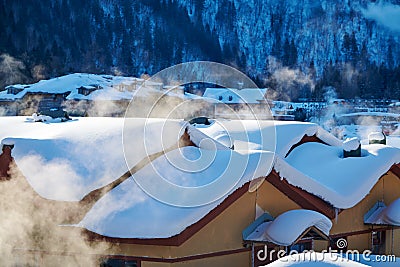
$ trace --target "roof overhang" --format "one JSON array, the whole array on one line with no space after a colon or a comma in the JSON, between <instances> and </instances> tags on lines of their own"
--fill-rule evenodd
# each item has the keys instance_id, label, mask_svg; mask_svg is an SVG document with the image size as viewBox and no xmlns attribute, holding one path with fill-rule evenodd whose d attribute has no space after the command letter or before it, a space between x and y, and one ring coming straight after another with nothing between
<instances>
[{"instance_id":1,"label":"roof overhang","mask_svg":"<svg viewBox=\"0 0 400 267\"><path fill-rule=\"evenodd\" d=\"M333 225L327 217L317 212L309 210L290 210L279 215L274 221L271 216L267 213L264 214L247 227L242 233L244 243L255 243L272 244L282 246L290 246L301 241L310 240L329 240L329 231ZM297 219L297 224L292 223ZM286 227L291 224L294 227Z\"/></svg>"},{"instance_id":2,"label":"roof overhang","mask_svg":"<svg viewBox=\"0 0 400 267\"><path fill-rule=\"evenodd\" d=\"M364 224L369 225L389 226L400 227L400 198L391 203L389 206L386 206L384 202L378 201L364 216Z\"/></svg>"}]
</instances>

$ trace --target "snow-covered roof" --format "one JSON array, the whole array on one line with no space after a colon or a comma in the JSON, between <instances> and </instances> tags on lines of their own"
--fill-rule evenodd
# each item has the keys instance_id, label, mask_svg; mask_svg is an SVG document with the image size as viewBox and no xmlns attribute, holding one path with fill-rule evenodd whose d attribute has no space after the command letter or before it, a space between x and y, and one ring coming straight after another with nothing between
<instances>
[{"instance_id":1,"label":"snow-covered roof","mask_svg":"<svg viewBox=\"0 0 400 267\"><path fill-rule=\"evenodd\" d=\"M0 117L0 139L4 143L14 143L13 156L19 168L36 192L42 196L49 199L71 201L79 200L89 192L113 181L123 174L128 170L124 155L122 134L124 123L123 118L81 118L61 123L38 123L29 118L21 117ZM142 142L135 142L136 149L134 153L126 152L132 165L146 157L147 153L155 153L175 144L182 122L169 120L171 131L175 130L171 123L176 126L176 133L174 137L163 136L162 142L160 136L165 123L163 119L129 119L135 123L128 123L129 127L125 128L137 140ZM151 131L151 146L145 146L144 129Z\"/></svg>"},{"instance_id":2,"label":"snow-covered roof","mask_svg":"<svg viewBox=\"0 0 400 267\"><path fill-rule=\"evenodd\" d=\"M13 88L20 89L24 89L26 87L30 85L14 84L16 85L9 85L4 88L6 89Z\"/></svg>"},{"instance_id":3,"label":"snow-covered roof","mask_svg":"<svg viewBox=\"0 0 400 267\"><path fill-rule=\"evenodd\" d=\"M383 225L387 225L400 226L400 198L391 203L388 207L382 202L377 202L370 211L368 211L366 215L364 217L364 223L366 224Z\"/></svg>"},{"instance_id":4,"label":"snow-covered roof","mask_svg":"<svg viewBox=\"0 0 400 267\"><path fill-rule=\"evenodd\" d=\"M390 107L400 107L400 102L397 102L389 104Z\"/></svg>"},{"instance_id":5,"label":"snow-covered roof","mask_svg":"<svg viewBox=\"0 0 400 267\"><path fill-rule=\"evenodd\" d=\"M400 114L396 113L380 112L357 112L355 113L350 113L342 114L338 114L339 117L344 117L361 116L370 116L387 117L400 118Z\"/></svg>"},{"instance_id":6,"label":"snow-covered roof","mask_svg":"<svg viewBox=\"0 0 400 267\"><path fill-rule=\"evenodd\" d=\"M361 144L359 139L357 138L359 137L353 137L351 138L347 138L347 139L343 141L343 150L348 151L352 151L358 149L358 148Z\"/></svg>"},{"instance_id":7,"label":"snow-covered roof","mask_svg":"<svg viewBox=\"0 0 400 267\"><path fill-rule=\"evenodd\" d=\"M373 132L369 134L368 137L369 140L375 140L380 141L385 140L385 135L381 132Z\"/></svg>"},{"instance_id":8,"label":"snow-covered roof","mask_svg":"<svg viewBox=\"0 0 400 267\"><path fill-rule=\"evenodd\" d=\"M253 104L260 103L260 101L265 101L265 94L267 91L267 89L251 88L238 89L230 88L206 88L206 89L203 95L204 98L209 98L228 104L240 103L244 103Z\"/></svg>"},{"instance_id":9,"label":"snow-covered roof","mask_svg":"<svg viewBox=\"0 0 400 267\"><path fill-rule=\"evenodd\" d=\"M180 233L187 227L195 223L216 207L230 194L255 177L260 177L269 172L269 163L273 157L272 153L260 151L253 151L246 154L230 150L217 150L213 161L209 161L212 152L194 147L185 147L178 151L172 151L157 159L151 164L134 174L133 178L125 181L98 201L77 226L82 227L105 236L127 238L167 238ZM150 192L155 198L151 197L140 189L137 181ZM185 161L181 163L183 158L201 160L195 164ZM171 162L182 164L177 168L171 168ZM195 170L206 166L204 170L199 171ZM160 198L164 203L155 199ZM207 155L200 158L200 154ZM243 169L243 162L247 167ZM174 206L164 202L171 202ZM161 176L166 181L161 181ZM153 191L152 185L157 192Z\"/></svg>"},{"instance_id":10,"label":"snow-covered roof","mask_svg":"<svg viewBox=\"0 0 400 267\"><path fill-rule=\"evenodd\" d=\"M79 73L75 73L47 80L42 80L34 84L28 85L13 85L11 86L23 89L23 90L15 95L13 94L7 94L7 90L0 92L0 99L10 100L21 99L28 93L38 93L61 94L70 92L66 99L95 100L119 100L123 99L130 100L134 95L136 91L125 90L121 91L117 89L122 85L137 83L138 87L143 83L142 79L131 77L116 76ZM103 88L100 90L96 90L88 95L86 96L78 93L78 88L83 87L93 89L94 84ZM157 85L157 84L150 82L146 82L146 87L151 87Z\"/></svg>"},{"instance_id":11,"label":"snow-covered roof","mask_svg":"<svg viewBox=\"0 0 400 267\"><path fill-rule=\"evenodd\" d=\"M240 120L218 120L210 125L196 125L196 129L202 132L207 136L215 138L226 133L228 135L233 143L236 150L242 150L253 149L270 151L274 151L279 155L283 157L288 153L292 146L298 143L305 136L316 136L324 142L333 146L341 146L342 142L317 125L312 123L281 121L274 121ZM195 143L200 141L193 140Z\"/></svg>"},{"instance_id":12,"label":"snow-covered roof","mask_svg":"<svg viewBox=\"0 0 400 267\"><path fill-rule=\"evenodd\" d=\"M131 177L109 192L96 203L79 225L97 233L115 237L156 238L173 236L199 220L223 201L227 196L246 183L255 178L267 176L273 167L290 183L324 199L339 208L351 207L363 199L382 175L394 164L400 162L400 149L382 145L363 146L363 158L342 158L342 142L313 123L243 120L218 120L208 126L198 125L189 127L190 138L201 147L186 147L170 151L139 170ZM25 117L0 117L0 140L15 144L13 156L19 168L35 190L45 198L70 201L79 200L91 191L115 180L149 154L163 151L175 144L189 123L177 120L147 119L97 118L76 118L64 123L35 123ZM307 143L297 147L286 157L291 148L305 136L315 135L327 144ZM209 140L212 144L221 143L221 145L208 147L200 144L204 140ZM134 148L124 151L122 134L124 130L125 146ZM198 188L207 188L210 184L214 186L205 193ZM233 142L234 150L229 149L227 139ZM165 136L161 134L167 128L171 133ZM159 226L163 221L170 221L168 225ZM186 188L182 192L175 188ZM161 198L164 202L156 201Z\"/></svg>"},{"instance_id":13,"label":"snow-covered roof","mask_svg":"<svg viewBox=\"0 0 400 267\"><path fill-rule=\"evenodd\" d=\"M312 227L314 227L322 232L325 236L329 236L329 232L332 226L332 221L324 215L312 210L301 210L290 210L278 216L275 220L262 222L258 227L245 238L245 240L260 242L268 242L284 246L289 246L296 242L304 233Z\"/></svg>"},{"instance_id":14,"label":"snow-covered roof","mask_svg":"<svg viewBox=\"0 0 400 267\"><path fill-rule=\"evenodd\" d=\"M294 149L285 159L277 157L274 167L281 177L286 179L291 184L297 186L308 192L318 196L330 203L335 207L344 209L352 207L361 201L370 191L382 175L386 173L394 164L400 163L400 149L382 145L367 145L362 147L362 157L356 157L342 158L342 147L327 146L319 143L306 143Z\"/></svg>"}]
</instances>

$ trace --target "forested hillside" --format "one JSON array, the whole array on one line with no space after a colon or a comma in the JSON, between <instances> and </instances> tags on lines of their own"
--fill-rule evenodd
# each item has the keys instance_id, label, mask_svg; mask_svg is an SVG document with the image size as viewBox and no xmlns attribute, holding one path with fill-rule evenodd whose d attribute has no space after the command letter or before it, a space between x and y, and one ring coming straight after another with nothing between
<instances>
[{"instance_id":1,"label":"forested hillside","mask_svg":"<svg viewBox=\"0 0 400 267\"><path fill-rule=\"evenodd\" d=\"M116 0L43 0L39 1L17 0L0 0L0 82L1 88L8 84L33 81L74 72L107 73L139 76L144 73L153 74L166 67L182 62L197 60L211 60L235 66L245 72L261 86L267 86L283 91L291 91L290 98L309 97L322 97L324 86L334 86L341 97L400 98L400 0L376 2L372 1L294 0L184 0L146 0L138 1Z\"/></svg>"}]
</instances>

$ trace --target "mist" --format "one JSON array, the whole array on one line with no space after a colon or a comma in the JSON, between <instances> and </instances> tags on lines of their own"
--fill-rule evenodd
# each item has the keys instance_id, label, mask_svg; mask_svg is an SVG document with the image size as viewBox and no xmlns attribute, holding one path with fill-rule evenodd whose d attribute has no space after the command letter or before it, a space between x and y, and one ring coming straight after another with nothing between
<instances>
[{"instance_id":1,"label":"mist","mask_svg":"<svg viewBox=\"0 0 400 267\"><path fill-rule=\"evenodd\" d=\"M398 5L387 3L381 1L377 3L369 3L366 9L362 9L361 11L365 18L374 20L381 25L395 32L400 33L400 6Z\"/></svg>"},{"instance_id":2,"label":"mist","mask_svg":"<svg viewBox=\"0 0 400 267\"><path fill-rule=\"evenodd\" d=\"M305 97L314 90L315 84L310 74L307 74L301 70L297 68L290 68L284 65L274 57L268 57L268 71L270 74L270 76L266 82L275 90L271 91L270 89L267 96L269 100L275 100L294 101L300 97Z\"/></svg>"},{"instance_id":3,"label":"mist","mask_svg":"<svg viewBox=\"0 0 400 267\"><path fill-rule=\"evenodd\" d=\"M78 228L66 227L61 225L77 222L82 215L77 211L81 210L77 202L58 202L45 199L39 196L32 188L13 163L10 170L10 179L1 181L0 184L0 191L1 199L0 210L2 215L0 219L0 254L2 266L42 266L46 261L46 265L57 266L94 266L99 264L98 255L104 253L110 246L103 243L95 243L91 242L82 234Z\"/></svg>"},{"instance_id":4,"label":"mist","mask_svg":"<svg viewBox=\"0 0 400 267\"><path fill-rule=\"evenodd\" d=\"M21 61L13 57L8 54L1 54L0 57L0 86L3 87L4 85L8 85L18 83L24 83L29 81L29 78L26 73L26 68L25 64Z\"/></svg>"}]
</instances>

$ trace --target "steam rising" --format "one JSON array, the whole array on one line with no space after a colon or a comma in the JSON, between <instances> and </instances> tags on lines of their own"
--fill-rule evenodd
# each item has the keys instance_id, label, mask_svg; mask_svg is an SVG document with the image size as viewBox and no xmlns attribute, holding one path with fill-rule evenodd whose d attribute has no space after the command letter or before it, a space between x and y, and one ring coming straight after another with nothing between
<instances>
[{"instance_id":1,"label":"steam rising","mask_svg":"<svg viewBox=\"0 0 400 267\"><path fill-rule=\"evenodd\" d=\"M293 69L282 65L277 59L273 57L269 57L268 60L269 63L268 68L268 72L270 73L269 82L275 88L275 92L268 92L268 99L274 100L278 100L292 101L301 96L301 91L307 92L311 92L314 90L315 86L314 82L310 74L306 74L299 69Z\"/></svg>"},{"instance_id":2,"label":"steam rising","mask_svg":"<svg viewBox=\"0 0 400 267\"><path fill-rule=\"evenodd\" d=\"M0 86L12 84L17 83L23 83L28 81L29 80L26 74L25 75L26 68L23 62L7 54L3 54L1 55L0 56Z\"/></svg>"},{"instance_id":3,"label":"steam rising","mask_svg":"<svg viewBox=\"0 0 400 267\"><path fill-rule=\"evenodd\" d=\"M45 263L49 266L93 266L98 265L98 256L94 257L93 255L103 254L108 247L103 244L96 244L88 242L78 231L74 231L59 225L73 222L79 218L78 214L80 209L78 203L55 202L46 200L37 195L19 172L15 166L11 167L11 179L0 183L1 204L0 209L2 215L0 219L0 254L2 266L40 266ZM68 255L68 262L65 262L65 258L61 255Z\"/></svg>"},{"instance_id":4,"label":"steam rising","mask_svg":"<svg viewBox=\"0 0 400 267\"><path fill-rule=\"evenodd\" d=\"M400 33L400 6L398 5L387 3L381 1L377 3L369 3L367 9L363 9L361 10L363 14L367 19L371 19L391 30Z\"/></svg>"}]
</instances>

